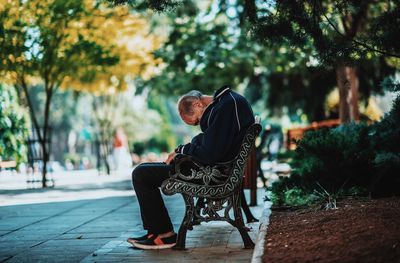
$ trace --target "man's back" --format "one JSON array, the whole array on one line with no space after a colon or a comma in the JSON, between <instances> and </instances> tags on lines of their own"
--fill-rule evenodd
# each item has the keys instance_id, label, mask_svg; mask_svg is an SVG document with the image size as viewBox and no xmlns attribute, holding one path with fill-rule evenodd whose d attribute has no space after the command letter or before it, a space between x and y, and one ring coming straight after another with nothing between
<instances>
[{"instance_id":1,"label":"man's back","mask_svg":"<svg viewBox=\"0 0 400 263\"><path fill-rule=\"evenodd\" d=\"M233 159L237 155L244 135L248 127L254 123L254 116L250 105L244 97L224 86L214 94L213 102L206 108L201 118L200 123L202 133L194 137L190 143L183 146L179 152L191 155L196 159L202 163L209 164L228 161Z\"/></svg>"}]
</instances>

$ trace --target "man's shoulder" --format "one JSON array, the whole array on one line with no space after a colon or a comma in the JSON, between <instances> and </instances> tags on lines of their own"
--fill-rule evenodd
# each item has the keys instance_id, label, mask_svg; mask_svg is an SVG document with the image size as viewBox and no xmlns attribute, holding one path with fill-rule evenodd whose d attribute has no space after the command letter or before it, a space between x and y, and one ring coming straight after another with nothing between
<instances>
[{"instance_id":1,"label":"man's shoulder","mask_svg":"<svg viewBox=\"0 0 400 263\"><path fill-rule=\"evenodd\" d=\"M246 98L240 94L234 91L231 90L225 94L226 95L221 98L221 105L227 105L234 106L235 104L238 105L248 105L248 102Z\"/></svg>"},{"instance_id":2,"label":"man's shoulder","mask_svg":"<svg viewBox=\"0 0 400 263\"><path fill-rule=\"evenodd\" d=\"M230 89L228 90L219 96L219 98L217 98L217 102L222 102L220 103L228 102L232 100L233 100L234 97L237 97L238 94Z\"/></svg>"},{"instance_id":3,"label":"man's shoulder","mask_svg":"<svg viewBox=\"0 0 400 263\"><path fill-rule=\"evenodd\" d=\"M231 112L233 108L234 109L248 109L251 111L250 109L251 107L249 103L246 99L246 98L234 91L230 90L228 92L224 92L224 94L217 99L213 106L212 112L215 113L220 112ZM244 111L247 112L246 110Z\"/></svg>"},{"instance_id":4,"label":"man's shoulder","mask_svg":"<svg viewBox=\"0 0 400 263\"><path fill-rule=\"evenodd\" d=\"M224 95L226 96L222 96L216 104L215 106L215 110L217 110L227 108L234 106L235 101L231 94L229 93L228 93Z\"/></svg>"}]
</instances>

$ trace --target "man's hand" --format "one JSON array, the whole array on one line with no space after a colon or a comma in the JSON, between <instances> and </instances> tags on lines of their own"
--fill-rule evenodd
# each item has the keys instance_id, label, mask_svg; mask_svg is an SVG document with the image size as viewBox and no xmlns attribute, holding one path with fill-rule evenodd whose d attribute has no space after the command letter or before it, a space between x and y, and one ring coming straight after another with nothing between
<instances>
[{"instance_id":1,"label":"man's hand","mask_svg":"<svg viewBox=\"0 0 400 263\"><path fill-rule=\"evenodd\" d=\"M177 153L173 152L169 154L167 160L164 162L169 165L169 163L170 165L176 155L176 154Z\"/></svg>"}]
</instances>

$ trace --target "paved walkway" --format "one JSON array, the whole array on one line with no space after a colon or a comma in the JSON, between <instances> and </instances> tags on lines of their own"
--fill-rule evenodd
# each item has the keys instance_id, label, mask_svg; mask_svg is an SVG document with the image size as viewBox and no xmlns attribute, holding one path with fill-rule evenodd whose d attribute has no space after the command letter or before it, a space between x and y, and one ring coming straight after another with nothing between
<instances>
[{"instance_id":1,"label":"paved walkway","mask_svg":"<svg viewBox=\"0 0 400 263\"><path fill-rule=\"evenodd\" d=\"M6 189L0 190L0 262L117 262L121 261L134 262L250 262L253 250L245 250L238 232L229 224L222 222L213 222L196 226L193 231L188 231L187 240L187 250L183 251L166 250L158 251L145 251L132 248L130 244L126 242L127 236L143 234L137 200L132 189L128 172L120 176L115 175L111 177L80 173L58 180L58 186L53 189L29 189L22 189L16 190ZM184 214L184 204L181 196L177 195L164 198L176 231L179 227ZM261 216L263 190L259 190L259 206L251 208L256 216ZM258 224L250 224L252 238L255 242L258 229ZM67 184L68 180L75 183ZM75 182L86 182L81 184Z\"/></svg>"}]
</instances>

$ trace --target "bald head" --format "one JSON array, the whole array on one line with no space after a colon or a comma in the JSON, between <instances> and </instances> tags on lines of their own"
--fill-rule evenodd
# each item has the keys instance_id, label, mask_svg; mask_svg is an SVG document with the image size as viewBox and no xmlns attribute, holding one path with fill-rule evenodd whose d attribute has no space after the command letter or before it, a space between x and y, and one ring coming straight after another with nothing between
<instances>
[{"instance_id":1,"label":"bald head","mask_svg":"<svg viewBox=\"0 0 400 263\"><path fill-rule=\"evenodd\" d=\"M213 101L213 96L203 95L201 92L196 90L192 90L180 98L178 103L178 107L179 113L182 119L186 124L191 125L198 125L203 114L208 105Z\"/></svg>"},{"instance_id":2,"label":"bald head","mask_svg":"<svg viewBox=\"0 0 400 263\"><path fill-rule=\"evenodd\" d=\"M203 95L200 91L194 90L192 90L184 95L180 98L178 104L178 108L180 115L191 116L195 113L193 107L194 109L193 104L200 101Z\"/></svg>"}]
</instances>

